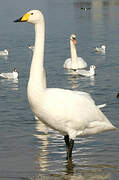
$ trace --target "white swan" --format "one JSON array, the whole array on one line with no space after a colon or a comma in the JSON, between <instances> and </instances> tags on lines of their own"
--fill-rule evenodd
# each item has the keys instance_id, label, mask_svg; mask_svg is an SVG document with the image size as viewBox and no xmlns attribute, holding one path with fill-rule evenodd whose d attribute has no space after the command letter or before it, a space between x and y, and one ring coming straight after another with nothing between
<instances>
[{"instance_id":1,"label":"white swan","mask_svg":"<svg viewBox=\"0 0 119 180\"><path fill-rule=\"evenodd\" d=\"M44 66L43 68L44 62L44 50L45 32L45 28L44 17L40 10L31 10L19 19L15 20L15 22L27 22L31 23L35 25L35 47L33 52L33 56L30 70L30 74L29 79L27 91L28 99L32 110L35 115L45 124L51 128L60 132L64 137L66 143L67 157L69 160L72 155L72 151L74 140L77 136L82 136L96 134L105 131L112 130L116 130L116 129L101 111L95 104L93 100L88 93L77 91L68 90L57 88L44 88Z\"/></svg>"},{"instance_id":2,"label":"white swan","mask_svg":"<svg viewBox=\"0 0 119 180\"><path fill-rule=\"evenodd\" d=\"M7 79L17 79L18 77L18 73L15 67L13 70L13 72L1 73L0 72L0 77Z\"/></svg>"},{"instance_id":3,"label":"white swan","mask_svg":"<svg viewBox=\"0 0 119 180\"><path fill-rule=\"evenodd\" d=\"M8 50L6 49L2 51L0 51L0 56L8 56Z\"/></svg>"},{"instance_id":4,"label":"white swan","mask_svg":"<svg viewBox=\"0 0 119 180\"><path fill-rule=\"evenodd\" d=\"M106 50L106 46L104 45L100 46L102 47L96 47L95 50L96 52L100 52L105 54Z\"/></svg>"},{"instance_id":5,"label":"white swan","mask_svg":"<svg viewBox=\"0 0 119 180\"><path fill-rule=\"evenodd\" d=\"M87 63L85 62L83 58L79 57L77 57L76 46L77 41L76 40L76 35L74 34L73 33L70 37L70 44L71 58L66 59L63 66L65 67L63 68L70 69L75 69L73 70L85 68L87 67Z\"/></svg>"},{"instance_id":6,"label":"white swan","mask_svg":"<svg viewBox=\"0 0 119 180\"><path fill-rule=\"evenodd\" d=\"M92 65L90 66L90 70L76 70L76 74L83 76L90 77L90 76L94 76L95 74L95 72L96 66Z\"/></svg>"}]
</instances>

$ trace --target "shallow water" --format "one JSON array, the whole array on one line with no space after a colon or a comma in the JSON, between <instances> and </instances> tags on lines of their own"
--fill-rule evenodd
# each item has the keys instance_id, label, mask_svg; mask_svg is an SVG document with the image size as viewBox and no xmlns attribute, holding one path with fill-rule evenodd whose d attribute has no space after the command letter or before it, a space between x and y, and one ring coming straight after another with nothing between
<instances>
[{"instance_id":1,"label":"shallow water","mask_svg":"<svg viewBox=\"0 0 119 180\"><path fill-rule=\"evenodd\" d=\"M119 127L118 118L119 120L119 100L115 97L119 90L118 78L119 74L118 68L119 62L119 42L118 38L119 20L119 4L118 0L106 1L92 0L62 0L58 1L54 0L50 0L43 1L39 0L33 1L29 0L16 2L15 0L1 2L0 11L0 19L1 23L0 36L0 50L7 48L9 51L9 57L0 57L0 72L12 71L15 66L19 72L19 80L16 81L0 79L0 167L0 179L5 180L35 180L44 179L48 180L52 179L85 180L119 179L119 161L118 157L119 147L119 132L106 132L98 135L82 138L76 138L73 153L73 158L72 162L66 162L65 146L63 138L60 134L43 126L39 121L35 120L29 106L26 94L26 90L30 66L32 55L32 51L27 47L34 44L34 30L32 25L21 23L16 24L12 21L21 16L29 9L40 9L44 14L46 21L46 33L45 56L45 65L47 72L47 87L58 87L85 91L91 94L97 105L105 103L108 105L102 110L106 115L117 128ZM70 74L62 67L65 60L70 56L69 43L69 37L71 33L75 33L78 37L77 50L78 55L84 58L88 64L88 68L92 64L96 65L96 76L93 78L78 77ZM107 48L106 54L96 54L93 49L101 44L105 44ZM81 10L81 7L92 7L87 11Z\"/></svg>"}]
</instances>

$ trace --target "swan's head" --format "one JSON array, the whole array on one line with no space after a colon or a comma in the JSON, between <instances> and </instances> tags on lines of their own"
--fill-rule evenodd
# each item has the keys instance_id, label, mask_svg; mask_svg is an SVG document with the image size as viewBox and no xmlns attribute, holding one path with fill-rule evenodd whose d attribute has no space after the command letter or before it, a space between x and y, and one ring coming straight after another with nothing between
<instances>
[{"instance_id":1,"label":"swan's head","mask_svg":"<svg viewBox=\"0 0 119 180\"><path fill-rule=\"evenodd\" d=\"M20 18L14 21L15 22L28 22L34 24L36 24L42 21L44 21L43 14L42 15L41 11L37 10L32 10L30 11L25 14Z\"/></svg>"},{"instance_id":2,"label":"swan's head","mask_svg":"<svg viewBox=\"0 0 119 180\"><path fill-rule=\"evenodd\" d=\"M77 42L76 38L76 35L75 34L71 34L70 39L71 43L72 41L75 46Z\"/></svg>"},{"instance_id":3,"label":"swan's head","mask_svg":"<svg viewBox=\"0 0 119 180\"><path fill-rule=\"evenodd\" d=\"M92 70L96 69L96 66L95 65L91 65L90 68L90 70Z\"/></svg>"}]
</instances>

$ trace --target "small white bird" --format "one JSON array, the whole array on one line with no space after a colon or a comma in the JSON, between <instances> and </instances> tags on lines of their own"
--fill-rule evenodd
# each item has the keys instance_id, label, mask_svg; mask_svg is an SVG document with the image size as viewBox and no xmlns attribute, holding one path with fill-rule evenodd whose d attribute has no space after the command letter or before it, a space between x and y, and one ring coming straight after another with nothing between
<instances>
[{"instance_id":1,"label":"small white bird","mask_svg":"<svg viewBox=\"0 0 119 180\"><path fill-rule=\"evenodd\" d=\"M15 67L13 70L13 72L4 73L0 73L0 77L7 79L17 79L18 77L18 73Z\"/></svg>"},{"instance_id":2,"label":"small white bird","mask_svg":"<svg viewBox=\"0 0 119 180\"><path fill-rule=\"evenodd\" d=\"M95 75L95 71L96 67L95 65L91 65L90 68L90 70L76 70L76 74L83 76L90 77L90 76L94 76Z\"/></svg>"},{"instance_id":3,"label":"small white bird","mask_svg":"<svg viewBox=\"0 0 119 180\"><path fill-rule=\"evenodd\" d=\"M82 69L87 67L87 64L82 57L78 57L77 55L76 48L77 40L76 39L76 35L74 34L73 33L70 37L70 46L71 58L66 59L64 63L63 67L67 69L74 69L74 70L78 69Z\"/></svg>"},{"instance_id":4,"label":"small white bird","mask_svg":"<svg viewBox=\"0 0 119 180\"><path fill-rule=\"evenodd\" d=\"M45 87L44 82L45 81L44 74L44 54L45 32L45 24L44 17L41 11L37 10L31 10L23 16L14 22L28 22L35 25L35 44L30 71L29 80L27 90L28 99L32 110L35 116L39 119L46 125L51 128L61 133L64 137L65 143L66 143L67 159L71 159L73 146L74 144L74 139L78 136L84 136L91 135L111 130L116 130L116 127L112 125L112 124L103 113L100 109L101 106L97 107L94 101L88 93L83 92L79 91L75 91L58 88L49 88Z\"/></svg>"},{"instance_id":5,"label":"small white bird","mask_svg":"<svg viewBox=\"0 0 119 180\"><path fill-rule=\"evenodd\" d=\"M6 49L2 51L0 51L0 56L8 56L8 50Z\"/></svg>"},{"instance_id":6,"label":"small white bird","mask_svg":"<svg viewBox=\"0 0 119 180\"><path fill-rule=\"evenodd\" d=\"M104 45L100 46L102 47L96 47L95 50L96 52L100 52L105 54L106 50L106 46Z\"/></svg>"},{"instance_id":7,"label":"small white bird","mask_svg":"<svg viewBox=\"0 0 119 180\"><path fill-rule=\"evenodd\" d=\"M32 50L33 51L34 50L34 46L29 46L28 48Z\"/></svg>"}]
</instances>

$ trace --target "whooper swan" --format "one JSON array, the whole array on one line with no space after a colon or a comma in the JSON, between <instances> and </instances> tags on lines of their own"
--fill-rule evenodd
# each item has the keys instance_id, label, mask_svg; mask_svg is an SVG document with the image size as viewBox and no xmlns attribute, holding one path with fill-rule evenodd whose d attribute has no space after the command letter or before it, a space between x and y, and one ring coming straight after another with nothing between
<instances>
[{"instance_id":1,"label":"whooper swan","mask_svg":"<svg viewBox=\"0 0 119 180\"><path fill-rule=\"evenodd\" d=\"M35 44L31 66L30 71L29 80L27 90L28 99L32 110L35 115L45 124L49 127L60 132L64 137L66 145L67 159L70 159L72 155L72 151L74 143L74 139L78 136L83 136L95 134L105 131L112 130L116 129L101 111L98 106L95 105L95 103L88 93L77 91L68 90L57 88L45 88L44 85L44 55L45 30L44 15L38 10L31 10L19 19L15 20L15 22L27 22L31 23L35 25Z\"/></svg>"}]
</instances>

